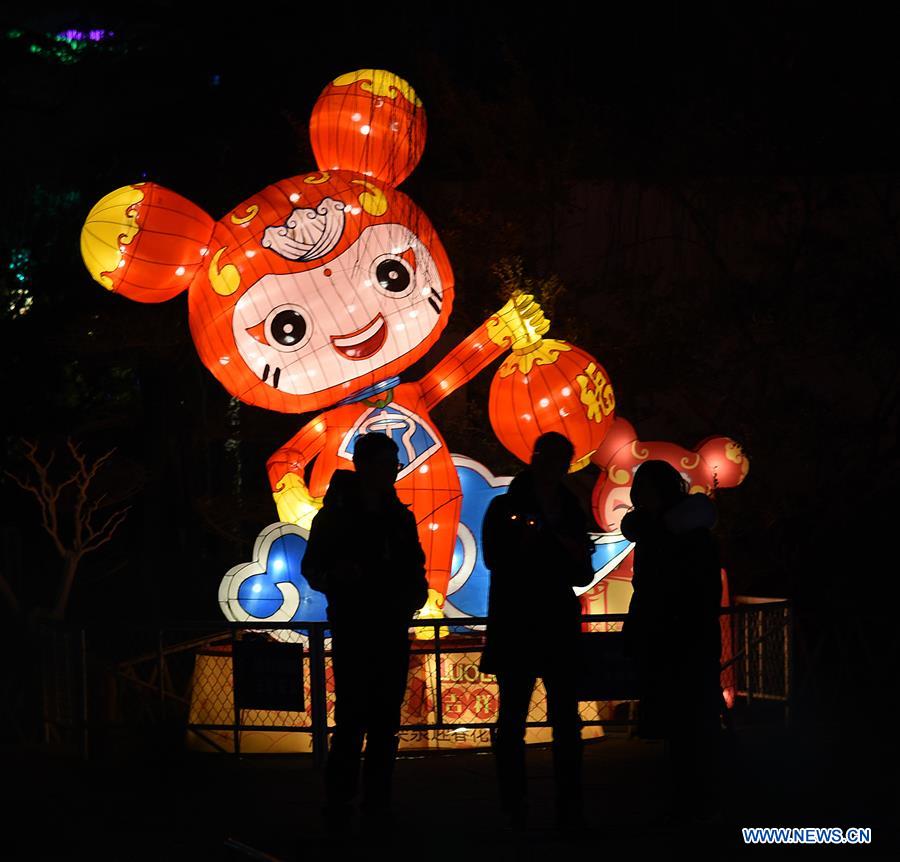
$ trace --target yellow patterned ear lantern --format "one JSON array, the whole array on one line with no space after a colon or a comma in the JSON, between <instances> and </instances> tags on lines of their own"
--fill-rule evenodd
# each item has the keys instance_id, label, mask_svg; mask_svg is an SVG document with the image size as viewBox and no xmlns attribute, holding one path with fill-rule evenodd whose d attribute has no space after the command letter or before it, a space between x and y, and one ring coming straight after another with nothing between
<instances>
[{"instance_id":1,"label":"yellow patterned ear lantern","mask_svg":"<svg viewBox=\"0 0 900 862\"><path fill-rule=\"evenodd\" d=\"M201 265L213 230L214 221L204 211L179 194L152 183L142 183L122 187L106 195L91 210L82 228L81 249L83 260L94 279L107 289L141 302L163 302L187 289Z\"/></svg>"}]
</instances>

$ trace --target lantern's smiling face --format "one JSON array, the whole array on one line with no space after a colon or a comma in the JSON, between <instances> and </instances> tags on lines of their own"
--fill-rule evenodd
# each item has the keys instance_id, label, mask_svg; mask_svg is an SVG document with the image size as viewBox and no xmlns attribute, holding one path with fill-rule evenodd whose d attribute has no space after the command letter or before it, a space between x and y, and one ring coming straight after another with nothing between
<instances>
[{"instance_id":1,"label":"lantern's smiling face","mask_svg":"<svg viewBox=\"0 0 900 862\"><path fill-rule=\"evenodd\" d=\"M430 338L442 320L443 284L429 250L408 227L388 222L367 227L349 248L319 267L295 273L265 275L252 285L235 304L232 322L235 344L244 362L261 382L287 395L309 395L362 378L368 378L383 367L408 355L414 360L417 347Z\"/></svg>"}]
</instances>

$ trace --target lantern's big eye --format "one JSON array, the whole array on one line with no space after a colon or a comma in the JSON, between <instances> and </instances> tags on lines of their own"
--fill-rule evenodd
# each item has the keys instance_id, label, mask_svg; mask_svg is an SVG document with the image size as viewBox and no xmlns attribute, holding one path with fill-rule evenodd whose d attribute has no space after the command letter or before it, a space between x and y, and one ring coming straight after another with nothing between
<instances>
[{"instance_id":1,"label":"lantern's big eye","mask_svg":"<svg viewBox=\"0 0 900 862\"><path fill-rule=\"evenodd\" d=\"M294 351L306 341L311 329L306 319L299 309L289 306L279 306L271 311L266 320L266 340L271 346L283 351Z\"/></svg>"},{"instance_id":2,"label":"lantern's big eye","mask_svg":"<svg viewBox=\"0 0 900 862\"><path fill-rule=\"evenodd\" d=\"M413 281L411 269L406 261L396 256L385 255L375 261L374 271L376 284L384 293L395 298L407 295L411 292Z\"/></svg>"}]
</instances>

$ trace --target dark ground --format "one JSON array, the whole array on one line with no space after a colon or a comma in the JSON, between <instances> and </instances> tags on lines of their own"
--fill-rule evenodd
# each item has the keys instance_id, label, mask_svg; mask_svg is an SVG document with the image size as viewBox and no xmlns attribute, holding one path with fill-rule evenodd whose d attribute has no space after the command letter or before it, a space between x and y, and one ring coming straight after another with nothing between
<instances>
[{"instance_id":1,"label":"dark ground","mask_svg":"<svg viewBox=\"0 0 900 862\"><path fill-rule=\"evenodd\" d=\"M552 774L549 748L532 749L529 754L532 824L525 834L512 835L499 828L492 757L482 752L409 757L398 761L395 783L398 826L391 853L426 859L524 858L553 852L632 854L710 851L716 859L730 858L737 851L768 853L772 848L742 847L740 826L871 826L873 845L814 851L881 857L896 852L898 817L892 774L895 752L881 743L876 756L866 727L790 727L775 721L737 727L735 755L722 788L723 814L718 823L676 828L664 825L666 774L662 745L615 736L587 745L585 777L590 829L579 841L566 841L552 830ZM129 763L94 763L9 752L1 807L23 842L17 851L8 845L3 859L216 860L255 858L227 845L229 838L280 860L310 859L329 849L342 855L374 852L371 837L335 849L322 829L320 817L320 779L309 758L274 758L171 754Z\"/></svg>"}]
</instances>

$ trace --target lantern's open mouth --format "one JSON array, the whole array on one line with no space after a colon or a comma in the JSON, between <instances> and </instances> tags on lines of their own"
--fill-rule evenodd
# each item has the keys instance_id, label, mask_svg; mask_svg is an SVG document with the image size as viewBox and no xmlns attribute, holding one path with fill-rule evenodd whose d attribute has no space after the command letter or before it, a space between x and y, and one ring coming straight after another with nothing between
<instances>
[{"instance_id":1,"label":"lantern's open mouth","mask_svg":"<svg viewBox=\"0 0 900 862\"><path fill-rule=\"evenodd\" d=\"M348 334L331 337L331 342L335 349L345 357L355 360L365 359L379 350L383 345L386 337L387 331L383 315L380 313L364 327Z\"/></svg>"}]
</instances>

